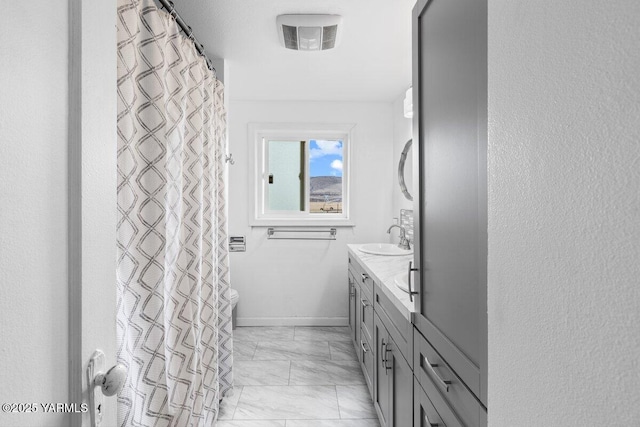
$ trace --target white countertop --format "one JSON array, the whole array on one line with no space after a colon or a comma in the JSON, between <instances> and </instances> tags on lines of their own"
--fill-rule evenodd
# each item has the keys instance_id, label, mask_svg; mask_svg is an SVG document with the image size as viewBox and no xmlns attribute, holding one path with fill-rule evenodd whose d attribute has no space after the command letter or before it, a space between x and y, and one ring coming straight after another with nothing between
<instances>
[{"instance_id":1,"label":"white countertop","mask_svg":"<svg viewBox=\"0 0 640 427\"><path fill-rule=\"evenodd\" d=\"M374 280L379 289L385 294L400 312L404 315L407 320L411 321L411 313L415 311L414 303L410 301L408 293L401 290L395 285L394 277L400 273L407 272L409 262L413 260L413 254L398 256L384 256L365 253L360 251L361 244L347 244L349 253L359 260L366 271Z\"/></svg>"}]
</instances>

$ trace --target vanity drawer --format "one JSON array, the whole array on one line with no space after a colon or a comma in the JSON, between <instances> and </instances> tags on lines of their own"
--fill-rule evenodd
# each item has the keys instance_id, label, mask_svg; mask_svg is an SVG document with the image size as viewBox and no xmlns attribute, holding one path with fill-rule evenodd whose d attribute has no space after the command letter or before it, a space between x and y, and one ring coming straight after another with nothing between
<instances>
[{"instance_id":1,"label":"vanity drawer","mask_svg":"<svg viewBox=\"0 0 640 427\"><path fill-rule=\"evenodd\" d=\"M479 427L485 425L486 411L457 375L451 369L424 337L414 328L414 374L420 386L424 391L447 427L465 426L470 427Z\"/></svg>"},{"instance_id":2,"label":"vanity drawer","mask_svg":"<svg viewBox=\"0 0 640 427\"><path fill-rule=\"evenodd\" d=\"M353 276L350 269L348 273L349 295L349 321L350 335L356 349L359 347L360 333L360 319L361 315L360 313L361 309L360 300L360 288Z\"/></svg>"},{"instance_id":3,"label":"vanity drawer","mask_svg":"<svg viewBox=\"0 0 640 427\"><path fill-rule=\"evenodd\" d=\"M414 376L414 407L413 411L414 419L413 427L434 427L432 426L444 427L445 425L432 403Z\"/></svg>"},{"instance_id":4,"label":"vanity drawer","mask_svg":"<svg viewBox=\"0 0 640 427\"><path fill-rule=\"evenodd\" d=\"M366 271L356 258L349 256L349 269L358 283L361 287L362 292L366 295L368 300L371 301L373 300L373 292L374 284L373 280Z\"/></svg>"},{"instance_id":5,"label":"vanity drawer","mask_svg":"<svg viewBox=\"0 0 640 427\"><path fill-rule=\"evenodd\" d=\"M360 338L360 345L359 354L362 368L365 379L369 392L373 397L373 379L375 359L374 348L370 344L371 341L367 339L367 334L363 331L361 331Z\"/></svg>"},{"instance_id":6,"label":"vanity drawer","mask_svg":"<svg viewBox=\"0 0 640 427\"><path fill-rule=\"evenodd\" d=\"M360 304L360 315L361 313L360 322L361 334L366 335L369 342L372 342L374 309L371 301L369 300L364 292L361 292L359 301L356 302Z\"/></svg>"}]
</instances>

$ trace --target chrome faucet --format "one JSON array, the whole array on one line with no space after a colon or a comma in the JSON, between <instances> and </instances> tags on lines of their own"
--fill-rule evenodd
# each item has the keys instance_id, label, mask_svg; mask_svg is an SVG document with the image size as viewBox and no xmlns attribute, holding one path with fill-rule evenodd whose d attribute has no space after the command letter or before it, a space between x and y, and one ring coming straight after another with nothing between
<instances>
[{"instance_id":1,"label":"chrome faucet","mask_svg":"<svg viewBox=\"0 0 640 427\"><path fill-rule=\"evenodd\" d=\"M391 234L390 233L391 231L394 227L398 227L400 230L400 241L398 245L399 248L406 250L410 250L411 248L409 240L406 237L406 230L404 226L396 224L394 224L388 228L387 233Z\"/></svg>"}]
</instances>

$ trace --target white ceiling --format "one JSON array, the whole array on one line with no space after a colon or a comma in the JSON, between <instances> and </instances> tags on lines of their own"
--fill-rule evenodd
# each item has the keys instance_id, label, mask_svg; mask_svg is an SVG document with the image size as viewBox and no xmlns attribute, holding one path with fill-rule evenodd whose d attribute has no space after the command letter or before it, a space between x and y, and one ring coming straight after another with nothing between
<instances>
[{"instance_id":1,"label":"white ceiling","mask_svg":"<svg viewBox=\"0 0 640 427\"><path fill-rule=\"evenodd\" d=\"M175 0L175 8L192 29L210 57L220 57L228 61L229 70L230 98L234 100L301 100L324 101L394 101L411 85L411 10L416 0ZM286 49L280 45L276 25L276 15L288 13L324 13L343 15L343 31L341 44L333 50L314 52L302 52Z\"/></svg>"}]
</instances>

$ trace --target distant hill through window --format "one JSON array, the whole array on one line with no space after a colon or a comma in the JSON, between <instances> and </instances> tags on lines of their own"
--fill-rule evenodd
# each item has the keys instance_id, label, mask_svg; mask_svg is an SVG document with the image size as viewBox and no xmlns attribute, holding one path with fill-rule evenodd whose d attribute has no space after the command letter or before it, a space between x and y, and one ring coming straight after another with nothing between
<instances>
[{"instance_id":1,"label":"distant hill through window","mask_svg":"<svg viewBox=\"0 0 640 427\"><path fill-rule=\"evenodd\" d=\"M315 213L342 213L342 177L332 176L316 176L310 178L310 212Z\"/></svg>"}]
</instances>

